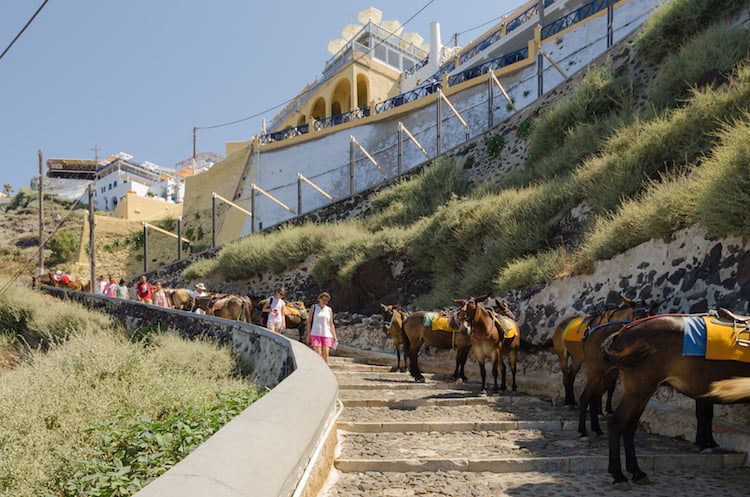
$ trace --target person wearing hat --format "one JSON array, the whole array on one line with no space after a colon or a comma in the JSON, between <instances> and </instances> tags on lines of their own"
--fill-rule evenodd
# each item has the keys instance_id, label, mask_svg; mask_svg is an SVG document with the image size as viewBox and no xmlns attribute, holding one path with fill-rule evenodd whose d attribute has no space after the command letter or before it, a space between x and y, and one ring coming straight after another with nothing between
<instances>
[{"instance_id":1,"label":"person wearing hat","mask_svg":"<svg viewBox=\"0 0 750 497\"><path fill-rule=\"evenodd\" d=\"M284 308L286 304L283 299L285 295L285 289L280 287L276 291L274 295L266 302L262 310L263 313L268 313L267 326L271 331L281 334L286 327L285 322Z\"/></svg>"},{"instance_id":2,"label":"person wearing hat","mask_svg":"<svg viewBox=\"0 0 750 497\"><path fill-rule=\"evenodd\" d=\"M194 286L195 290L192 292L192 296L195 298L208 296L205 285L199 282ZM204 310L197 306L194 311L194 312L198 314L205 314Z\"/></svg>"}]
</instances>

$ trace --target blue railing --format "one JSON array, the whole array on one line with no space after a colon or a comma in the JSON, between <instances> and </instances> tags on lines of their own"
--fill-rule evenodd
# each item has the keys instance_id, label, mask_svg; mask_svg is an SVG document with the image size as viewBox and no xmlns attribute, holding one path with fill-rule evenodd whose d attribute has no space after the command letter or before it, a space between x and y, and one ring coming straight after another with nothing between
<instances>
[{"instance_id":1,"label":"blue railing","mask_svg":"<svg viewBox=\"0 0 750 497\"><path fill-rule=\"evenodd\" d=\"M316 131L333 126L369 117L370 113L370 107L363 107L346 113L342 113L328 117L319 120L315 120L315 129Z\"/></svg>"},{"instance_id":2,"label":"blue railing","mask_svg":"<svg viewBox=\"0 0 750 497\"><path fill-rule=\"evenodd\" d=\"M376 104L375 109L376 114L378 114L402 105L419 99L436 92L439 87L441 86L439 82L432 82L419 87Z\"/></svg>"},{"instance_id":3,"label":"blue railing","mask_svg":"<svg viewBox=\"0 0 750 497\"><path fill-rule=\"evenodd\" d=\"M453 86L460 83L477 77L487 73L523 60L528 57L528 46L478 65L474 66L454 75L449 78L449 85Z\"/></svg>"},{"instance_id":4,"label":"blue railing","mask_svg":"<svg viewBox=\"0 0 750 497\"><path fill-rule=\"evenodd\" d=\"M610 2L614 3L614 0L596 0L584 5L572 12L548 24L542 28L541 35L541 39L546 39L581 21L593 15L602 10L606 9Z\"/></svg>"},{"instance_id":5,"label":"blue railing","mask_svg":"<svg viewBox=\"0 0 750 497\"><path fill-rule=\"evenodd\" d=\"M271 133L265 134L259 136L259 144L267 144L288 139L309 132L309 124L303 124L298 126Z\"/></svg>"},{"instance_id":6,"label":"blue railing","mask_svg":"<svg viewBox=\"0 0 750 497\"><path fill-rule=\"evenodd\" d=\"M429 56L422 59L413 66L407 70L403 71L402 79L405 79L415 73L429 62Z\"/></svg>"}]
</instances>

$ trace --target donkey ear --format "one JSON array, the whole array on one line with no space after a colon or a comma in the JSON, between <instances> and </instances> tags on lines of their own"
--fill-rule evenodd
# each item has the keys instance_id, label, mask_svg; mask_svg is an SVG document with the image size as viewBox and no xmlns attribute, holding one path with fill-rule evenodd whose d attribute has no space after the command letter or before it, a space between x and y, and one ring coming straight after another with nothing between
<instances>
[{"instance_id":1,"label":"donkey ear","mask_svg":"<svg viewBox=\"0 0 750 497\"><path fill-rule=\"evenodd\" d=\"M623 302L627 304L632 306L634 303L635 302L622 294L620 294L620 296Z\"/></svg>"},{"instance_id":2,"label":"donkey ear","mask_svg":"<svg viewBox=\"0 0 750 497\"><path fill-rule=\"evenodd\" d=\"M490 294L486 294L473 299L478 303L479 303L483 302L489 298L490 296Z\"/></svg>"},{"instance_id":3,"label":"donkey ear","mask_svg":"<svg viewBox=\"0 0 750 497\"><path fill-rule=\"evenodd\" d=\"M391 306L393 309L398 309L400 308L399 304L395 304Z\"/></svg>"},{"instance_id":4,"label":"donkey ear","mask_svg":"<svg viewBox=\"0 0 750 497\"><path fill-rule=\"evenodd\" d=\"M382 303L380 303L380 306L383 311L384 311L388 308Z\"/></svg>"},{"instance_id":5,"label":"donkey ear","mask_svg":"<svg viewBox=\"0 0 750 497\"><path fill-rule=\"evenodd\" d=\"M457 304L463 304L463 303L465 299L457 299L453 298L452 301Z\"/></svg>"}]
</instances>

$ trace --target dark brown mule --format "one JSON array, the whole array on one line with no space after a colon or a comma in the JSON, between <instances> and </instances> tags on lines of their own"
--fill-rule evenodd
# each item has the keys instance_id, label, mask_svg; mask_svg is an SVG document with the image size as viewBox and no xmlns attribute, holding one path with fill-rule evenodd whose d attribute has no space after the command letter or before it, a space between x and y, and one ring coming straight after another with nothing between
<instances>
[{"instance_id":1,"label":"dark brown mule","mask_svg":"<svg viewBox=\"0 0 750 497\"><path fill-rule=\"evenodd\" d=\"M408 350L409 372L417 382L424 382L425 380L419 369L417 355L425 343L438 349L449 350L453 348L457 348L456 365L453 376L453 380L467 381L464 372L464 367L470 348L470 342L465 330L461 330L453 332L441 331L433 331L430 326L425 326L423 322L425 315L425 311L419 311L409 315L403 323L403 337L405 341L405 350Z\"/></svg>"},{"instance_id":2,"label":"dark brown mule","mask_svg":"<svg viewBox=\"0 0 750 497\"><path fill-rule=\"evenodd\" d=\"M486 382L486 376L485 361L489 358L492 362L492 371L494 383L493 393L507 390L506 381L507 370L502 357L504 348L509 354L512 376L512 391L517 391L516 376L517 352L520 345L520 334L516 334L514 338L504 339L504 330L497 325L492 313L483 307L480 303L486 300L488 295L476 298L470 297L464 300L453 299L460 304L459 317L467 331L470 341L472 354L477 361L479 365L482 382L480 392L489 391ZM502 364L502 378L501 387L497 385L498 371L498 364ZM505 311L510 313L506 306Z\"/></svg>"},{"instance_id":3,"label":"dark brown mule","mask_svg":"<svg viewBox=\"0 0 750 497\"><path fill-rule=\"evenodd\" d=\"M716 446L711 434L713 403L734 403L712 393L712 383L723 380L750 376L750 364L736 361L720 361L682 355L683 343L684 321L680 316L656 316L632 324L606 339L602 347L603 358L606 366L617 367L623 392L623 398L609 422L609 473L613 476L615 485L619 488L630 487L622 471L620 457L620 440L623 440L626 458L626 467L635 483L648 483L647 475L639 468L635 452L634 437L638 422L649 399L662 384L669 384L678 391L697 400L696 410L699 420L697 442L703 450Z\"/></svg>"},{"instance_id":4,"label":"dark brown mule","mask_svg":"<svg viewBox=\"0 0 750 497\"><path fill-rule=\"evenodd\" d=\"M576 403L574 386L576 377L585 359L582 342L568 342L564 340L565 331L573 320L584 317L583 328L591 328L609 322L631 321L640 317L652 314L651 308L656 309L663 301L655 302L649 306L645 301L639 301L631 300L624 296L620 296L623 302L619 306L603 312L596 312L583 316L570 316L566 318L557 325L552 337L553 350L558 357L563 378L563 384L565 391L565 405L574 407ZM607 412L612 412L610 392L607 402Z\"/></svg>"},{"instance_id":5,"label":"dark brown mule","mask_svg":"<svg viewBox=\"0 0 750 497\"><path fill-rule=\"evenodd\" d=\"M407 352L403 335L403 324L408 316L406 312L398 309L398 305L386 305L380 304L383 320L382 319L383 332L392 339L396 351L397 359L397 364L391 368L391 372L400 371L405 373L407 366ZM401 353L402 347L404 352L404 366L401 368Z\"/></svg>"}]
</instances>

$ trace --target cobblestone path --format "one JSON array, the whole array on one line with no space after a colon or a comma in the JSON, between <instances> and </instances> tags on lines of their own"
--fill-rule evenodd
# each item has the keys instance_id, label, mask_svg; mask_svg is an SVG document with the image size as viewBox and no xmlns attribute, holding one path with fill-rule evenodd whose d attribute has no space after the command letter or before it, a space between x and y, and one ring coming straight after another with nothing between
<instances>
[{"instance_id":1,"label":"cobblestone path","mask_svg":"<svg viewBox=\"0 0 750 497\"><path fill-rule=\"evenodd\" d=\"M428 374L426 384L415 384L408 374L389 371L389 367L362 363L346 357L333 357L330 364L338 379L344 410L338 422L339 443L334 472L320 497L472 496L586 497L621 492L611 489L607 466L607 438L578 439L576 414L568 409L552 407L547 401L525 394L478 396L479 384L456 385L437 375ZM716 497L750 495L750 468L744 467L745 454L728 453L700 454L693 445L684 441L640 433L636 439L642 468L649 474L652 484L635 488L633 494L664 497L712 495Z\"/></svg>"}]
</instances>

